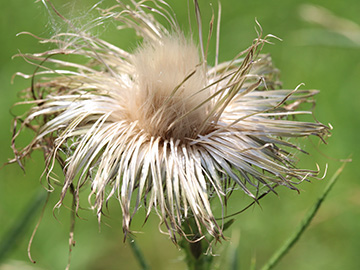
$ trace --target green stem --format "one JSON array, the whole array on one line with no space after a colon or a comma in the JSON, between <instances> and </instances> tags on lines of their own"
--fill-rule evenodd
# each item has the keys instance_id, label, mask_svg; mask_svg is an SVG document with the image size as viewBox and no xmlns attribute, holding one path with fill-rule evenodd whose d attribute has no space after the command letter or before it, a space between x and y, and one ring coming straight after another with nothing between
<instances>
[{"instance_id":1,"label":"green stem","mask_svg":"<svg viewBox=\"0 0 360 270\"><path fill-rule=\"evenodd\" d=\"M344 163L335 173L330 180L328 184L321 195L313 206L308 212L300 224L292 235L288 239L273 255L269 260L260 270L268 270L273 268L291 248L299 239L309 225L326 197L335 183L344 168L346 163Z\"/></svg>"},{"instance_id":2,"label":"green stem","mask_svg":"<svg viewBox=\"0 0 360 270\"><path fill-rule=\"evenodd\" d=\"M183 229L184 233L189 236L193 235L189 239L191 242L184 238L179 241L179 245L185 253L185 260L187 264L189 270L209 270L211 266L213 260L213 256L207 252L208 246L209 244L207 243L205 238L200 240L200 235L196 232L198 232L198 227L193 219L188 219L186 225L184 223Z\"/></svg>"}]
</instances>

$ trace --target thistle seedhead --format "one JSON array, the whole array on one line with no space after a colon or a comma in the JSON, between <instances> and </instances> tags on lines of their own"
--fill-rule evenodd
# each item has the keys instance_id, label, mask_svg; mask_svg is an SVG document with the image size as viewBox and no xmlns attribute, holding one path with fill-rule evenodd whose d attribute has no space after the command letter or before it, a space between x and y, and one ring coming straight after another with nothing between
<instances>
[{"instance_id":1,"label":"thistle seedhead","mask_svg":"<svg viewBox=\"0 0 360 270\"><path fill-rule=\"evenodd\" d=\"M275 186L281 185L297 190L296 184L317 175L317 170L297 169L288 150L303 151L287 138L315 136L322 138L328 134L329 128L317 121L309 122L296 121L295 116L313 112L297 110L300 104L309 101L319 91L298 89L292 90L281 89L278 79L278 72L273 66L270 56L259 53L263 46L273 35L263 36L259 25L258 35L249 47L229 62L219 63L217 54L214 67L207 60L207 49L203 48L201 21L198 3L194 1L199 31L198 44L195 37L184 35L167 3L159 0L134 2L130 5L119 4L110 9L102 11L99 21L112 20L135 30L144 39L133 52L128 52L73 26L70 21L59 15L72 31L58 34L41 42L56 44L57 48L42 53L25 55L25 59L38 63L33 75L21 75L32 79L33 85L27 90L32 106L13 136L14 161L19 163L35 149L40 148L44 150L46 161L45 177L52 187L52 173L55 162L59 162L65 177L59 180L63 187L57 207L61 206L65 196L71 188L78 209L79 203L79 192L86 182L91 182L90 204L95 208L100 220L104 204L112 197L116 197L121 204L125 236L130 229L131 221L141 205L145 206L147 217L153 210L157 213L174 243L178 234L185 235L182 228L185 219L194 219L200 237L206 233L218 240L223 237L223 228L214 217L210 202L212 198L217 198L223 206L227 196L236 186L256 200L260 189L273 190ZM29 127L36 135L28 146L17 151L15 144L18 134ZM57 55L80 55L90 60L87 64L57 59ZM169 27L162 26L155 18L155 14L165 17L169 23ZM49 68L46 64L56 64L57 68Z\"/></svg>"}]
</instances>

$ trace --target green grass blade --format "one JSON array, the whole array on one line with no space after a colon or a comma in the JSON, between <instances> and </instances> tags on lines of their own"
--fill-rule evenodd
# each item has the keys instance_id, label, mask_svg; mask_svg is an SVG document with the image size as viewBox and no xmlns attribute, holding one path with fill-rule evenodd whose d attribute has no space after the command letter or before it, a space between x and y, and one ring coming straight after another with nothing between
<instances>
[{"instance_id":1,"label":"green grass blade","mask_svg":"<svg viewBox=\"0 0 360 270\"><path fill-rule=\"evenodd\" d=\"M130 236L128 234L127 238L130 246L135 257L140 265L142 270L149 270L150 268L147 262L146 261L144 256L139 247L136 243L134 239Z\"/></svg>"},{"instance_id":2,"label":"green grass blade","mask_svg":"<svg viewBox=\"0 0 360 270\"><path fill-rule=\"evenodd\" d=\"M330 180L328 184L321 195L313 206L308 212L304 218L294 232L288 239L284 244L284 245L279 248L269 260L260 270L269 270L273 268L291 248L299 239L309 225L312 219L313 219L324 200L334 185L339 176L344 168L346 163L343 164L335 173Z\"/></svg>"},{"instance_id":3,"label":"green grass blade","mask_svg":"<svg viewBox=\"0 0 360 270\"><path fill-rule=\"evenodd\" d=\"M230 260L229 258L230 265L229 270L239 270L240 268L239 255L238 257L239 251L240 233L240 231L238 230L233 230L231 240L229 253L230 255Z\"/></svg>"},{"instance_id":4,"label":"green grass blade","mask_svg":"<svg viewBox=\"0 0 360 270\"><path fill-rule=\"evenodd\" d=\"M15 247L19 240L23 237L24 233L32 223L33 220L37 213L43 206L47 197L47 192L43 189L39 190L31 200L31 201L18 218L5 234L2 238L0 242L0 262L4 260L9 252Z\"/></svg>"}]
</instances>

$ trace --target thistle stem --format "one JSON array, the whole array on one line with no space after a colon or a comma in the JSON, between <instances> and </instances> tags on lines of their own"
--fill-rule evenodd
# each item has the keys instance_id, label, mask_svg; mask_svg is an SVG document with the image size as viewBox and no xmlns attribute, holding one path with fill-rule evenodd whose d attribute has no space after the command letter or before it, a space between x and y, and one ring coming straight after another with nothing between
<instances>
[{"instance_id":1,"label":"thistle stem","mask_svg":"<svg viewBox=\"0 0 360 270\"><path fill-rule=\"evenodd\" d=\"M207 252L208 246L205 238L200 240L200 236L197 232L198 228L194 220L190 218L186 224L184 222L183 231L188 235L194 235L190 238L191 242L183 238L179 243L180 247L182 248L185 253L185 260L189 270L209 270L213 259L213 256Z\"/></svg>"}]
</instances>

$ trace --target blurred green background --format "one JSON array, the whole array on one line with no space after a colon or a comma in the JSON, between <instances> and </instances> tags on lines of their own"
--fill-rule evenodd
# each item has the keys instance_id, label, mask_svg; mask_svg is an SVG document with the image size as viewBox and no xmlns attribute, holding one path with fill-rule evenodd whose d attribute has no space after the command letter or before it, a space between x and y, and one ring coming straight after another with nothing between
<instances>
[{"instance_id":1,"label":"blurred green background","mask_svg":"<svg viewBox=\"0 0 360 270\"><path fill-rule=\"evenodd\" d=\"M331 124L334 128L327 145L320 144L316 138L307 143L306 149L311 152L311 156L299 155L299 167L314 168L317 162L324 171L325 164L329 164L328 175L325 179L302 184L300 195L285 188L278 188L279 196L268 195L261 202L261 207L257 206L236 217L236 222L226 234L231 240L215 246L214 252L223 255L215 259L222 269L227 269L229 257L236 245L240 269L249 269L252 262L259 268L288 237L325 187L329 178L341 164L338 160L352 156L353 162L347 165L339 180L305 234L275 269L311 270L316 269L336 270L341 269L360 269L360 186L358 169L360 149L358 141L360 130L360 19L359 14L360 4L359 0L335 1L297 1L293 0L269 1L264 0L244 1L223 0L220 48L220 60L230 60L240 51L246 48L256 36L255 28L255 17L261 23L265 34L270 33L282 38L282 42L274 40L275 45L266 45L263 52L271 53L276 67L280 69L284 88L294 88L300 83L305 83L307 88L322 90L316 99L315 115L319 121ZM38 52L47 48L32 37L23 35L16 38L17 32L28 31L38 36L49 37L54 32L43 4L28 0L0 1L1 24L0 65L1 96L0 100L1 140L1 164L13 156L10 146L12 117L10 113L11 106L18 101L19 91L30 86L30 81L16 76L12 85L11 78L17 72L32 73L35 68L20 58L10 59L19 52ZM132 253L128 243L123 243L120 208L115 199L110 201L108 216L99 227L95 215L90 211L86 200L82 203L81 220L77 219L75 230L76 245L72 254L71 269L140 269ZM65 207L55 211L57 219L53 217L52 207L57 202L58 191L51 198L32 246L32 255L37 262L34 266L27 258L27 245L33 229L40 215L40 210L30 213L27 225L8 251L0 269L64 269L67 263L68 251L68 236L70 211ZM6 237L42 189L39 179L43 169L43 158L41 153L36 153L26 162L26 174L15 164L0 169L0 241ZM141 213L134 223L133 230L142 232L135 235L135 240L142 250L152 269L185 269L182 252L177 249L166 236L158 232L158 219L154 213L143 228ZM82 16L82 22L92 17L84 12L96 1L77 1L56 0L52 1L63 14L71 18ZM111 27L98 30L97 34L121 47L135 48L137 40L127 32L114 32ZM236 212L249 201L240 190L233 194L229 204L228 213ZM169 1L177 14L180 24L187 25L187 1ZM342 19L336 19L326 13L312 13L303 4L318 4ZM210 19L211 9L208 1L199 0L204 20ZM110 7L115 1L104 1L101 7ZM306 140L300 140L299 145L304 146ZM216 10L217 3L213 1Z\"/></svg>"}]
</instances>

